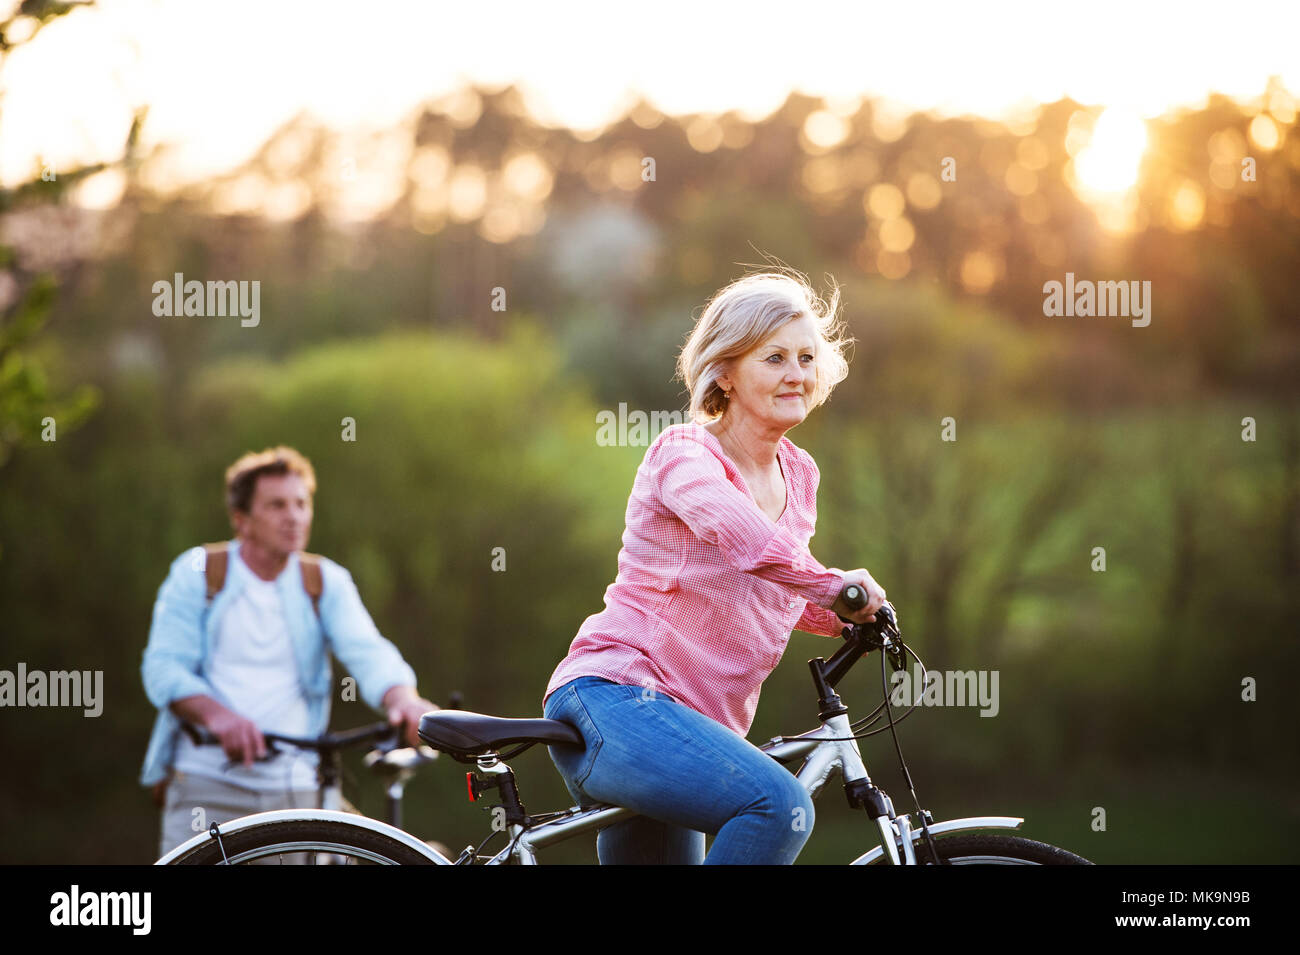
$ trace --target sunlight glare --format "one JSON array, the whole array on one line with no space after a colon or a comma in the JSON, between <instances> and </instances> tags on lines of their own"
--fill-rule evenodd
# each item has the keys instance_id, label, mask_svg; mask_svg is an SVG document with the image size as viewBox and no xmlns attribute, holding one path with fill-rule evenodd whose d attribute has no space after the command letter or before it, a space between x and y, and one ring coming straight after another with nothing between
<instances>
[{"instance_id":1,"label":"sunlight glare","mask_svg":"<svg viewBox=\"0 0 1300 955\"><path fill-rule=\"evenodd\" d=\"M1122 193L1136 184L1139 166L1147 143L1146 124L1134 113L1115 108L1108 108L1097 121L1090 141L1075 160L1075 168L1080 185L1087 190L1099 193Z\"/></svg>"},{"instance_id":2,"label":"sunlight glare","mask_svg":"<svg viewBox=\"0 0 1300 955\"><path fill-rule=\"evenodd\" d=\"M1065 176L1078 197L1091 205L1100 225L1109 232L1118 233L1129 231L1135 227L1137 207L1135 188L1141 163L1147 144L1146 124L1136 113L1114 106L1105 110L1088 132L1082 123L1076 124L1075 119L1085 118L1078 112L1071 120L1071 135L1083 144L1066 167Z\"/></svg>"}]
</instances>

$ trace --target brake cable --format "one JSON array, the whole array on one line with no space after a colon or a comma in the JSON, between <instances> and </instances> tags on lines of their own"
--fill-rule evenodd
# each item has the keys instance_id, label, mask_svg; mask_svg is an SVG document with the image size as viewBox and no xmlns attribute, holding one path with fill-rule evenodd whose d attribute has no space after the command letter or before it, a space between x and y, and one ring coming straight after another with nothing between
<instances>
[{"instance_id":1,"label":"brake cable","mask_svg":"<svg viewBox=\"0 0 1300 955\"><path fill-rule=\"evenodd\" d=\"M904 714L897 719L893 719L888 677L885 670L886 657L890 655L883 647L877 647L881 652L881 669L883 700L872 712L851 724L851 729L856 730L879 719L877 715L883 705L888 725L865 733L858 733L845 737L807 737L787 738L778 737L772 742L816 742L845 741L863 739L889 729L893 740L903 776L913 800L923 837L935 864L942 865L929 826L926 812L920 807L914 784L902 753L895 727L920 705L921 699L915 700ZM928 670L917 654L899 638L895 647L904 652L903 661L908 653L916 660L922 671L922 686L926 686ZM898 667L896 672L903 669Z\"/></svg>"},{"instance_id":2,"label":"brake cable","mask_svg":"<svg viewBox=\"0 0 1300 955\"><path fill-rule=\"evenodd\" d=\"M927 846L936 865L942 864L931 834L925 812L920 806L914 785L904 759L895 729L895 722L892 716L892 708L889 703L889 699L885 669L885 653L881 655L881 669L882 683L886 688L884 703L892 738L896 749L904 779L909 788ZM919 704L919 700L913 703L913 708Z\"/></svg>"},{"instance_id":3,"label":"brake cable","mask_svg":"<svg viewBox=\"0 0 1300 955\"><path fill-rule=\"evenodd\" d=\"M888 708L888 697L889 693L888 680L884 679L881 686L886 696L879 705L870 713L850 725L856 731L866 728L880 719L879 713L882 707ZM920 667L922 674L922 685L924 686L928 671L923 662L913 650L899 639L898 646L905 654L910 654ZM922 701L919 696L896 722L900 722L913 712ZM884 731L888 727L884 726L867 733L860 733L857 738L864 738ZM885 654L882 649L882 667L885 658ZM897 668L894 672L905 672L901 668Z\"/></svg>"},{"instance_id":4,"label":"brake cable","mask_svg":"<svg viewBox=\"0 0 1300 955\"><path fill-rule=\"evenodd\" d=\"M805 742L848 741L868 738L893 728L887 725L873 730L844 737L821 737L805 736L791 737L777 736L770 741L775 744ZM886 698L869 713L850 724L851 729L856 730L862 729L879 720L882 706L887 706L888 688L887 679L884 683ZM901 649L912 656L921 667L923 686L928 670L917 654L900 640L898 644ZM900 723L920 705L919 697L892 725ZM884 658L882 653L882 667Z\"/></svg>"}]
</instances>

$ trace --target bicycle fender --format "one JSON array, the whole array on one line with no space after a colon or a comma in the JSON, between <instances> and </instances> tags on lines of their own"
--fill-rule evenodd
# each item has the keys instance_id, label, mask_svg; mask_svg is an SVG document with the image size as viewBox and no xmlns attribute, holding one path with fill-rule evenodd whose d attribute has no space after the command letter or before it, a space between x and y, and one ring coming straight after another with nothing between
<instances>
[{"instance_id":1,"label":"bicycle fender","mask_svg":"<svg viewBox=\"0 0 1300 955\"><path fill-rule=\"evenodd\" d=\"M928 827L931 835L936 836L953 832L990 828L1017 829L1023 824L1024 819L1019 817L986 816L988 817L970 817L948 820L932 824ZM871 864L882 856L884 851L883 847L878 846L853 861L851 865L864 865ZM924 834L920 828L911 830L911 840L914 845L918 844ZM894 831L897 837L897 826Z\"/></svg>"}]
</instances>

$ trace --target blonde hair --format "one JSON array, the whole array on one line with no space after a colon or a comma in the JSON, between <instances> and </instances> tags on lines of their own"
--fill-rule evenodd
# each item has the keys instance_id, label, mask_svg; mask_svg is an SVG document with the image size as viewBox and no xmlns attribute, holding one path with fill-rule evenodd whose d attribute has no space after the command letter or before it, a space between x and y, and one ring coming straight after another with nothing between
<instances>
[{"instance_id":1,"label":"blonde hair","mask_svg":"<svg viewBox=\"0 0 1300 955\"><path fill-rule=\"evenodd\" d=\"M689 416L699 424L720 417L726 410L727 398L715 379L729 370L730 362L749 353L775 334L785 323L810 315L817 331L817 381L808 405L809 411L825 402L836 385L848 375L848 364L843 351L854 339L843 334L844 326L839 317L840 289L832 283L829 302L821 300L802 274L792 270L776 272L770 271L746 275L718 291L707 304L677 359L677 377L684 381L690 394Z\"/></svg>"}]
</instances>

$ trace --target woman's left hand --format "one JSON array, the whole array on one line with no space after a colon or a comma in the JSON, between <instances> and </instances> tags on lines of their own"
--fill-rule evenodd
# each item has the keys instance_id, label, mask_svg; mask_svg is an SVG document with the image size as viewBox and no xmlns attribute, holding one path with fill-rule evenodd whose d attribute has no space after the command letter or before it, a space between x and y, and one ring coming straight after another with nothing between
<instances>
[{"instance_id":1,"label":"woman's left hand","mask_svg":"<svg viewBox=\"0 0 1300 955\"><path fill-rule=\"evenodd\" d=\"M844 572L842 592L831 609L843 619L855 624L875 622L875 612L883 606L886 600L886 592L864 568ZM849 585L857 585L865 591L868 599L865 606L857 610L850 609L844 602L843 592Z\"/></svg>"}]
</instances>

